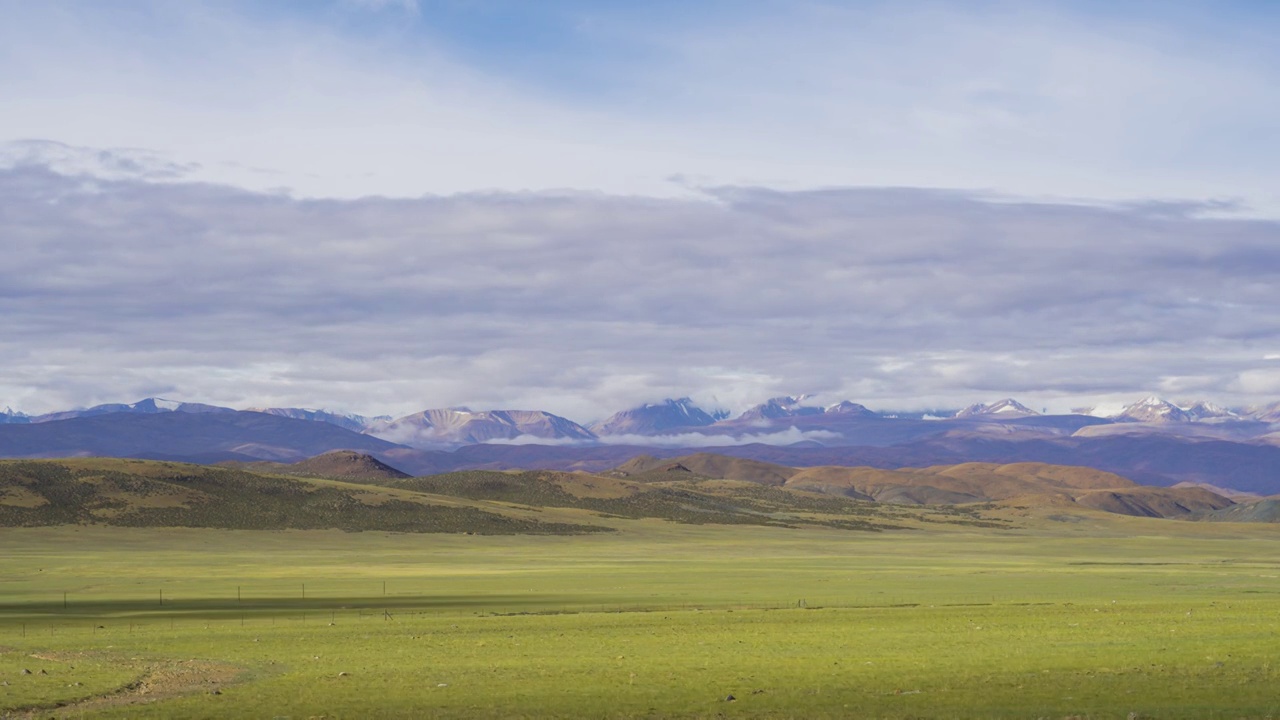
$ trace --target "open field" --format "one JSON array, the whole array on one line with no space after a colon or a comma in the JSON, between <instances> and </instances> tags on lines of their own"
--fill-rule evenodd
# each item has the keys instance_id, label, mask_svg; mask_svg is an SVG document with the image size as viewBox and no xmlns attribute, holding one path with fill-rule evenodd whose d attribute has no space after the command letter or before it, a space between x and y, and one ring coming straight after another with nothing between
<instances>
[{"instance_id":1,"label":"open field","mask_svg":"<svg viewBox=\"0 0 1280 720\"><path fill-rule=\"evenodd\" d=\"M1280 563L1274 526L1187 523L1084 513L1077 522L1029 522L1023 530L857 532L748 526L683 526L655 520L611 520L621 532L573 536L489 536L78 527L3 529L0 627L0 712L29 717L672 717L1270 717L1280 715Z\"/></svg>"}]
</instances>

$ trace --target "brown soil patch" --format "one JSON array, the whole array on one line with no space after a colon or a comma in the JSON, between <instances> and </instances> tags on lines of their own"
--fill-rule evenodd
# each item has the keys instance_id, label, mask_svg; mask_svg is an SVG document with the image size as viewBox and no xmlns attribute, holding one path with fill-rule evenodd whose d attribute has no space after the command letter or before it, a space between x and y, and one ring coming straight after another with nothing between
<instances>
[{"instance_id":1,"label":"brown soil patch","mask_svg":"<svg viewBox=\"0 0 1280 720\"><path fill-rule=\"evenodd\" d=\"M7 488L0 488L0 505L5 505L24 508L37 508L49 504L48 500L38 493L24 487L16 486Z\"/></svg>"},{"instance_id":2,"label":"brown soil patch","mask_svg":"<svg viewBox=\"0 0 1280 720\"><path fill-rule=\"evenodd\" d=\"M223 663L193 659L150 662L129 660L123 664L136 666L141 671L136 680L108 693L59 705L15 710L4 717L16 720L30 720L50 717L65 718L78 717L85 713L116 707L155 702L200 692L215 693L239 680L245 669ZM31 654L34 658L63 662L84 654L68 653Z\"/></svg>"}]
</instances>

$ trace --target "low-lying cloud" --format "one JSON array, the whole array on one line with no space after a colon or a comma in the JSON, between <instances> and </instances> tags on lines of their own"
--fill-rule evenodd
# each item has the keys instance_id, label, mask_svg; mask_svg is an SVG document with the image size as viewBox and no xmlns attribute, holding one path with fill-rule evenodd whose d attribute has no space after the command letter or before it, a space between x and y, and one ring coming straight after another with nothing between
<instances>
[{"instance_id":1,"label":"low-lying cloud","mask_svg":"<svg viewBox=\"0 0 1280 720\"><path fill-rule=\"evenodd\" d=\"M733 435L693 432L652 436L628 434L603 436L597 441L603 444L666 447L727 447L757 444L784 446L809 441L821 443L825 440L840 440L843 436L835 432L823 430L802 431L793 426L784 430L768 433Z\"/></svg>"}]
</instances>

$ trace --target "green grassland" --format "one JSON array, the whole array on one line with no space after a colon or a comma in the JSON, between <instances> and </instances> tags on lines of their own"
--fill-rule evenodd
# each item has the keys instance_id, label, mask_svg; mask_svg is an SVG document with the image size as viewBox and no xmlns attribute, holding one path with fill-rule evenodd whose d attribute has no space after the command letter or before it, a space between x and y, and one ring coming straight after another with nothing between
<instances>
[{"instance_id":1,"label":"green grassland","mask_svg":"<svg viewBox=\"0 0 1280 720\"><path fill-rule=\"evenodd\" d=\"M90 459L0 464L0 605L0 717L498 718L518 717L1261 718L1280 716L1280 557L1275 524L1209 523L1115 515L1055 499L954 506L895 506L667 469L621 477L539 472L480 472L358 483L173 464Z\"/></svg>"},{"instance_id":2,"label":"green grassland","mask_svg":"<svg viewBox=\"0 0 1280 720\"><path fill-rule=\"evenodd\" d=\"M0 529L4 557L0 620L0 712L44 707L38 717L668 717L1268 717L1280 714L1280 565L1273 526L1193 523L1083 513L1073 522L1028 520L1017 530L850 531L612 519L619 532L570 536L503 536L93 527ZM191 682L159 682L185 668Z\"/></svg>"}]
</instances>

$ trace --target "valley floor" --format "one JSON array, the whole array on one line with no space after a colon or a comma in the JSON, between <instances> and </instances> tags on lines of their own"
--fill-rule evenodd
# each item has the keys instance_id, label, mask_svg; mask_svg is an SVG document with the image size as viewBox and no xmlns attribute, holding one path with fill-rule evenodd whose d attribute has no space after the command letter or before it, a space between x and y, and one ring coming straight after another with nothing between
<instances>
[{"instance_id":1,"label":"valley floor","mask_svg":"<svg viewBox=\"0 0 1280 720\"><path fill-rule=\"evenodd\" d=\"M853 532L832 530L678 525L656 520L617 520L618 533L571 536L492 536L75 527L0 529L0 717L1116 717L1271 717L1279 715L1280 567L1274 526L1197 523L1082 514L1075 522L1026 521L1020 530Z\"/></svg>"}]
</instances>

